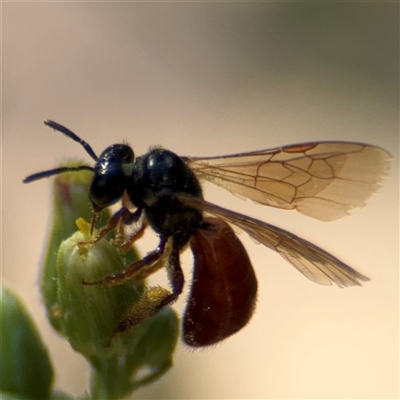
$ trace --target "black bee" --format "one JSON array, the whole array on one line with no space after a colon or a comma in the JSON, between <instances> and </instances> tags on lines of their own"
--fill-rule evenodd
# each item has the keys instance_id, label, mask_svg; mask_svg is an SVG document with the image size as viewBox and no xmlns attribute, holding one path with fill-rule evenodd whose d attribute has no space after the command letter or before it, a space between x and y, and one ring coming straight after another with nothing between
<instances>
[{"instance_id":1,"label":"black bee","mask_svg":"<svg viewBox=\"0 0 400 400\"><path fill-rule=\"evenodd\" d=\"M228 223L236 225L257 241L280 254L307 278L321 285L353 286L369 279L319 247L289 232L258 220L204 201L200 180L207 180L228 190L262 204L283 209L294 210L320 220L329 221L344 217L353 207L361 207L378 187L389 168L390 155L382 148L362 143L336 141L303 143L272 149L207 158L181 157L164 148L154 148L144 155L135 158L132 148L125 144L112 144L98 157L89 145L64 126L49 120L44 123L78 142L96 162L94 168L86 166L56 168L28 176L24 179L24 183L66 172L85 170L93 171L93 177L89 191L89 198L94 210L92 228L98 212L124 198L121 209L115 213L108 224L92 241L96 241L118 225L129 225L137 223L139 227L128 243L132 242L148 224L159 236L159 244L155 250L119 273L108 276L98 282L83 282L90 285L119 284L134 277L149 275L157 267L166 266L173 291L154 302L152 314L175 301L183 290L184 278L180 263L180 252L189 244L194 256L194 268L191 291L184 317L183 328L184 341L191 346L208 346L226 338L244 327L253 314L257 290L257 281L246 251ZM134 316L129 316L121 322L111 335L127 330L136 324Z\"/></svg>"}]
</instances>

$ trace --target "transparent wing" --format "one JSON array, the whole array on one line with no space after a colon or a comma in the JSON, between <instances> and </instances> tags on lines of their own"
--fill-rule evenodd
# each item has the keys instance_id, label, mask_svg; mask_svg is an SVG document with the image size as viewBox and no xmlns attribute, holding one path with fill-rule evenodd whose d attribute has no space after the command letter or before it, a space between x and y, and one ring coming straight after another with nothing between
<instances>
[{"instance_id":1,"label":"transparent wing","mask_svg":"<svg viewBox=\"0 0 400 400\"><path fill-rule=\"evenodd\" d=\"M343 287L360 285L360 281L368 281L369 279L324 250L309 242L289 232L266 223L201 200L185 196L181 198L185 203L221 218L230 223L236 225L260 243L277 252L307 278L316 283L323 285L330 285L334 283L339 287Z\"/></svg>"},{"instance_id":2,"label":"transparent wing","mask_svg":"<svg viewBox=\"0 0 400 400\"><path fill-rule=\"evenodd\" d=\"M362 143L344 142L315 142L287 146L280 148L210 158L185 158L186 162L199 178L212 182L236 194L266 205L284 209L295 209L301 213L323 221L330 221L346 216L351 208L364 206L366 201L376 190L389 169L390 154L378 147Z\"/></svg>"}]
</instances>

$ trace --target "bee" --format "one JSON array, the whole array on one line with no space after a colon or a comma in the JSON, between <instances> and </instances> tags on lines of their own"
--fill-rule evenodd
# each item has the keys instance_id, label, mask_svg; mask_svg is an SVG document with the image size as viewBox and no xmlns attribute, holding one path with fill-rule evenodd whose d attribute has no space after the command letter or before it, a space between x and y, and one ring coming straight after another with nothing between
<instances>
[{"instance_id":1,"label":"bee","mask_svg":"<svg viewBox=\"0 0 400 400\"><path fill-rule=\"evenodd\" d=\"M125 244L131 245L148 225L159 236L159 244L154 250L122 271L95 282L82 282L86 285L118 285L129 279L146 277L160 267L166 267L172 290L168 295L153 300L151 315L174 302L182 292L185 280L180 261L180 253L189 245L195 258L191 288L183 321L183 340L190 346L197 347L213 345L242 329L249 321L254 311L257 292L257 280L247 252L230 225L238 227L259 243L278 253L308 279L320 285L336 284L339 288L357 285L370 279L318 246L287 231L267 223L205 201L200 181L208 181L254 202L286 210L294 210L321 221L331 221L347 215L352 208L364 206L366 201L379 187L389 168L390 154L381 148L363 143L339 141L312 142L290 145L272 149L213 157L181 157L166 149L157 146L138 158L128 144L114 144L108 147L98 156L87 143L67 128L49 119L45 124L80 144L95 162L94 166L61 167L30 175L23 179L25 183L71 171L91 170L93 175L88 195L93 208L92 230L99 212L121 200L122 207L111 217L109 222L91 242L96 241L118 226L138 225L135 232ZM115 328L111 337L134 327L138 323L133 316L128 316Z\"/></svg>"}]
</instances>

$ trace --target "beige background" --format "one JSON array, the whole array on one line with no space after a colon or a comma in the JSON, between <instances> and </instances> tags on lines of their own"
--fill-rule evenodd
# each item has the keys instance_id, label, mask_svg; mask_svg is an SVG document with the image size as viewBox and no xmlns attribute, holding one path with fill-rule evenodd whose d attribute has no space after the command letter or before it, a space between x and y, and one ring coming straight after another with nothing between
<instances>
[{"instance_id":1,"label":"beige background","mask_svg":"<svg viewBox=\"0 0 400 400\"><path fill-rule=\"evenodd\" d=\"M241 235L255 266L260 288L257 310L250 324L235 336L212 349L193 351L180 344L176 356L174 369L156 383L134 394L138 398L398 398L398 159L398 3L72 3L2 3L3 21L2 226L2 283L21 294L50 348L57 372L57 387L78 395L86 389L88 373L85 361L51 330L45 318L38 291L38 266L48 221L49 183L45 181L25 186L20 182L25 175L55 166L63 158L73 156L90 160L80 146L46 128L41 122L48 117L66 125L87 140L98 153L111 143L127 139L140 155L151 145L161 144L183 155L213 155L267 148L295 142L330 139L363 141L387 148L394 156L392 173L367 207L338 222L323 223L289 212L254 205L206 185L207 199L278 225L320 245L373 279L362 288L321 287L306 280L279 256ZM156 239L151 234L139 243L142 253L150 250ZM191 259L189 252L182 258L190 281ZM185 295L176 307L182 311Z\"/></svg>"}]
</instances>

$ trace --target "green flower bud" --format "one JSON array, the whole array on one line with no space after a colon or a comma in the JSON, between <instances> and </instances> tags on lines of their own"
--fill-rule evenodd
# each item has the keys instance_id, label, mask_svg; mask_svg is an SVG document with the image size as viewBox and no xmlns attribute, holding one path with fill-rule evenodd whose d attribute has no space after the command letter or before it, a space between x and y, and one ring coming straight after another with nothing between
<instances>
[{"instance_id":1,"label":"green flower bud","mask_svg":"<svg viewBox=\"0 0 400 400\"><path fill-rule=\"evenodd\" d=\"M0 380L1 390L0 398L5 399L33 399L44 400L49 398L53 379L53 370L49 359L47 350L43 344L35 327L31 319L20 300L8 290L0 288L1 298L0 326L2 327L1 360Z\"/></svg>"},{"instance_id":2,"label":"green flower bud","mask_svg":"<svg viewBox=\"0 0 400 400\"><path fill-rule=\"evenodd\" d=\"M45 304L48 313L48 317L54 328L58 330L57 324L58 320L52 317L55 313L53 307L57 309L56 297L57 289L56 281L57 277L56 266L56 259L58 250L61 242L73 234L76 230L76 226L75 222L77 218L81 217L87 220L91 220L92 211L88 196L88 191L92 176L91 171L80 171L79 173L75 172L64 173L56 176L53 181L52 189L52 206L51 229L49 233L44 262L44 267L42 271L42 291ZM98 222L100 226L106 224L110 216L109 210L105 210L101 214ZM83 164L71 161L61 165L69 167L77 166Z\"/></svg>"},{"instance_id":3,"label":"green flower bud","mask_svg":"<svg viewBox=\"0 0 400 400\"><path fill-rule=\"evenodd\" d=\"M145 310L151 302L145 295L150 291L145 289L143 297L144 281L137 282L133 279L120 285L109 286L105 285L84 286L82 281L91 282L97 281L113 273L122 271L138 257L134 249L122 252L105 238L93 244L88 244L91 238L89 224L83 218L90 220L92 212L88 197L88 192L92 174L86 171L62 174L55 179L53 197L53 217L43 270L42 290L49 318L54 328L69 341L72 347L86 357L93 367L91 390L91 398L99 399L108 398L120 398L129 394L136 388L155 380L172 366L172 356L179 336L179 327L177 315L169 307L149 319ZM113 334L117 326L127 314L132 315L132 309L139 313L138 325L122 333ZM103 211L96 226L105 227L109 218L109 213ZM76 231L75 221L79 229Z\"/></svg>"},{"instance_id":4,"label":"green flower bud","mask_svg":"<svg viewBox=\"0 0 400 400\"><path fill-rule=\"evenodd\" d=\"M57 319L57 324L62 334L70 343L75 350L90 358L94 356L105 357L118 356L130 351L130 347L136 345L129 334L116 336L110 347L106 347L111 333L121 318L125 309L138 301L140 297L140 288L131 281L119 286L84 286L81 281L96 281L107 275L124 270L124 263L117 249L107 241L103 239L93 245L79 245L83 242L88 242L91 238L89 231L89 224L79 219L80 230L75 233L61 244L58 253L56 265L57 279L57 308L53 308L52 320Z\"/></svg>"}]
</instances>

